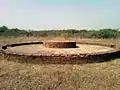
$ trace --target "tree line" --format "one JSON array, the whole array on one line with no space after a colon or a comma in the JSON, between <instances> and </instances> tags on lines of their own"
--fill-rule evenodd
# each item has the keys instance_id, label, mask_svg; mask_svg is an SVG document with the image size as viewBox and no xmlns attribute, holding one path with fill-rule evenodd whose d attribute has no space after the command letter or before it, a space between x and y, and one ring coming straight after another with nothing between
<instances>
[{"instance_id":1,"label":"tree line","mask_svg":"<svg viewBox=\"0 0 120 90\"><path fill-rule=\"evenodd\" d=\"M1 26L0 29L0 36L7 36L5 37L9 36L13 36L16 37L20 36L24 36L31 37L29 36L42 37L48 37L48 36L52 37L50 36L55 37L59 36L64 37L73 37L88 38L118 38L120 37L120 33L119 29L108 29L92 30L85 30L87 29L81 30L72 29L64 30L42 30L38 31L30 30L32 31L25 30L21 30L17 28L9 29L9 28L5 26Z\"/></svg>"}]
</instances>

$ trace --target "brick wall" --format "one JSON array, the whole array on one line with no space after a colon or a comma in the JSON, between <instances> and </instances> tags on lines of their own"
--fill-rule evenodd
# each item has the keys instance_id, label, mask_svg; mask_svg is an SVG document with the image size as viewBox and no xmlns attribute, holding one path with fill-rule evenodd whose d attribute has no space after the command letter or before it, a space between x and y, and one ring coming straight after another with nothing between
<instances>
[{"instance_id":1,"label":"brick wall","mask_svg":"<svg viewBox=\"0 0 120 90\"><path fill-rule=\"evenodd\" d=\"M105 52L95 53L87 54L89 53L77 55L73 56L75 55L63 56L65 55L61 56L57 55L56 57L56 55L52 56L45 56L41 55L37 56L33 55L25 55L21 53L17 53L11 52L4 50L3 54L5 55L3 56L10 60L18 60L20 62L31 62L40 63L38 62L44 63L48 63L50 64L55 63L60 64L58 63L63 64L77 64L84 63L99 62L111 60L116 58L120 58L120 49L115 48L114 50ZM19 44L19 45L23 45L24 44ZM13 46L11 45L13 44L9 45L9 46ZM32 42L31 44L33 44ZM18 44L16 45L18 46ZM14 45L15 47L15 44Z\"/></svg>"}]
</instances>

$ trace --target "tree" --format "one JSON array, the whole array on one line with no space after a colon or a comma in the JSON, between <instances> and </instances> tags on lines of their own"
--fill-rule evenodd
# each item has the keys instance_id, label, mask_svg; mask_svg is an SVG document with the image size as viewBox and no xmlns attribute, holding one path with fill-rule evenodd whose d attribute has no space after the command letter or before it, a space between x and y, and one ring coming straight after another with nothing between
<instances>
[{"instance_id":1,"label":"tree","mask_svg":"<svg viewBox=\"0 0 120 90\"><path fill-rule=\"evenodd\" d=\"M4 32L9 29L5 26L1 26L3 27L0 27L0 32Z\"/></svg>"}]
</instances>

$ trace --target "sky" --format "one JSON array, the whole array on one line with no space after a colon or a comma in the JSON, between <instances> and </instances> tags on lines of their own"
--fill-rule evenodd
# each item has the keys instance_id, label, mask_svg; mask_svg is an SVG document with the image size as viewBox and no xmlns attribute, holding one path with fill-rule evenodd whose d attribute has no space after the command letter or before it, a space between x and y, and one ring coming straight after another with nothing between
<instances>
[{"instance_id":1,"label":"sky","mask_svg":"<svg viewBox=\"0 0 120 90\"><path fill-rule=\"evenodd\" d=\"M93 29L112 28L120 28L120 0L0 0L0 26L4 25L10 28L29 29L39 30L56 29L54 30L61 29Z\"/></svg>"}]
</instances>

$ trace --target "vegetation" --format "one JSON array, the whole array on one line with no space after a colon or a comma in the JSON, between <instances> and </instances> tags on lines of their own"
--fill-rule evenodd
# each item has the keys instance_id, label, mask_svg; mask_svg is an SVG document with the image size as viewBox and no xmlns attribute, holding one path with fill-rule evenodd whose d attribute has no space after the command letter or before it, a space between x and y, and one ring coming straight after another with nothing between
<instances>
[{"instance_id":1,"label":"vegetation","mask_svg":"<svg viewBox=\"0 0 120 90\"><path fill-rule=\"evenodd\" d=\"M24 36L31 37L29 36L42 37L57 37L55 36L68 37L66 38L70 37L74 37L87 38L119 38L120 36L120 31L117 29L108 29L92 30L77 30L73 29L63 30L43 30L37 31L31 30L31 31L16 29L18 28L13 29L9 29L5 26L1 26L3 27L0 27L0 36L13 36L17 37L20 36Z\"/></svg>"}]
</instances>

